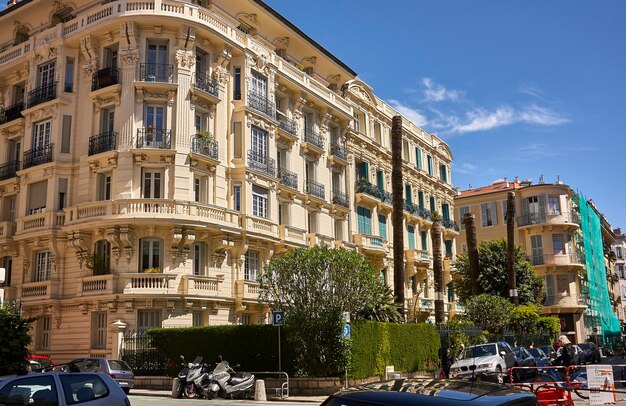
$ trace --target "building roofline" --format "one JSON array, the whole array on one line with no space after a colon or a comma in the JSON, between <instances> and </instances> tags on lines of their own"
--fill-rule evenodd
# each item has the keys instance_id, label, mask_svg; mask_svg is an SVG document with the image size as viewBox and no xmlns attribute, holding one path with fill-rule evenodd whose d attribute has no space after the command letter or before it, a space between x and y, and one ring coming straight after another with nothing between
<instances>
[{"instance_id":1,"label":"building roofline","mask_svg":"<svg viewBox=\"0 0 626 406\"><path fill-rule=\"evenodd\" d=\"M9 6L5 9L1 11L0 12L0 17L2 17L19 8L27 4L32 2L34 0L22 0L11 6Z\"/></svg>"},{"instance_id":2,"label":"building roofline","mask_svg":"<svg viewBox=\"0 0 626 406\"><path fill-rule=\"evenodd\" d=\"M305 33L294 24L267 4L262 0L252 0L257 4L263 8L267 11L273 16L285 24L299 35L312 44L317 48L324 54L330 58L355 77L357 76L357 73L353 70L346 64L321 45ZM33 1L31 0L24 0L27 1Z\"/></svg>"}]
</instances>

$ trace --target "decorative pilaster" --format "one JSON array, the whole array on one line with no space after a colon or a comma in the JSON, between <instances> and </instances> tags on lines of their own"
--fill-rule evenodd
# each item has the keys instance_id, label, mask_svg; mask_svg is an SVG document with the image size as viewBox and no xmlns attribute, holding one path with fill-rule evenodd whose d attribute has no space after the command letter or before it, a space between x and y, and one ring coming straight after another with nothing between
<instances>
[{"instance_id":1,"label":"decorative pilaster","mask_svg":"<svg viewBox=\"0 0 626 406\"><path fill-rule=\"evenodd\" d=\"M127 22L120 25L120 35L122 39L120 45L121 78L122 90L121 89L120 116L122 119L120 130L120 136L118 148L127 150L133 147L135 112L135 103L134 86L135 74L140 58L140 50L134 22Z\"/></svg>"}]
</instances>

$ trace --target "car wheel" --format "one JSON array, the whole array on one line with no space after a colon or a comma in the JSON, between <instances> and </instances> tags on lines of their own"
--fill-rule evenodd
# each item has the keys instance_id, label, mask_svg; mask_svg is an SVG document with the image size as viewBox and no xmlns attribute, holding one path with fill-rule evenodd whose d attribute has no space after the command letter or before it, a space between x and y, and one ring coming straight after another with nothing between
<instances>
[{"instance_id":1,"label":"car wheel","mask_svg":"<svg viewBox=\"0 0 626 406\"><path fill-rule=\"evenodd\" d=\"M504 377L503 375L501 366L497 365L495 370L496 374L496 382L500 384L503 384L504 382Z\"/></svg>"},{"instance_id":2,"label":"car wheel","mask_svg":"<svg viewBox=\"0 0 626 406\"><path fill-rule=\"evenodd\" d=\"M130 391L130 389L131 388L126 387L122 388L122 389L126 395L129 395Z\"/></svg>"}]
</instances>

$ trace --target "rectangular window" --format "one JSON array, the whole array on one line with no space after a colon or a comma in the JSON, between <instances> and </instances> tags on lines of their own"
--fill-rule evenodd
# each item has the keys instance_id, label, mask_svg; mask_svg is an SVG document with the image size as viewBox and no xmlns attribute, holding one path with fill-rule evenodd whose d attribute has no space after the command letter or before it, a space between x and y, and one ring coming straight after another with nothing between
<instances>
[{"instance_id":1,"label":"rectangular window","mask_svg":"<svg viewBox=\"0 0 626 406\"><path fill-rule=\"evenodd\" d=\"M194 176L194 201L200 203L208 203L208 176Z\"/></svg>"},{"instance_id":2,"label":"rectangular window","mask_svg":"<svg viewBox=\"0 0 626 406\"><path fill-rule=\"evenodd\" d=\"M240 319L241 326L242 325L251 325L252 323L252 319L251 314L246 313L242 313Z\"/></svg>"},{"instance_id":3,"label":"rectangular window","mask_svg":"<svg viewBox=\"0 0 626 406\"><path fill-rule=\"evenodd\" d=\"M97 200L101 201L106 200L111 200L111 185L112 173L99 173L97 176L97 191L96 196Z\"/></svg>"},{"instance_id":4,"label":"rectangular window","mask_svg":"<svg viewBox=\"0 0 626 406\"><path fill-rule=\"evenodd\" d=\"M162 326L161 319L161 310L137 310L137 328L139 331L143 331L154 328L159 328Z\"/></svg>"},{"instance_id":5,"label":"rectangular window","mask_svg":"<svg viewBox=\"0 0 626 406\"><path fill-rule=\"evenodd\" d=\"M409 249L415 249L415 229L413 225L408 225L407 227L408 239L408 243Z\"/></svg>"},{"instance_id":6,"label":"rectangular window","mask_svg":"<svg viewBox=\"0 0 626 406\"><path fill-rule=\"evenodd\" d=\"M553 234L552 236L553 248L553 254L556 255L565 255L566 251L565 250L565 242L564 235L562 234Z\"/></svg>"},{"instance_id":7,"label":"rectangular window","mask_svg":"<svg viewBox=\"0 0 626 406\"><path fill-rule=\"evenodd\" d=\"M71 131L72 116L68 115L63 115L62 127L61 140L61 146L60 153L70 153Z\"/></svg>"},{"instance_id":8,"label":"rectangular window","mask_svg":"<svg viewBox=\"0 0 626 406\"><path fill-rule=\"evenodd\" d=\"M236 211L241 211L241 185L236 183L233 187L233 209Z\"/></svg>"},{"instance_id":9,"label":"rectangular window","mask_svg":"<svg viewBox=\"0 0 626 406\"><path fill-rule=\"evenodd\" d=\"M442 216L444 220L450 220L450 213L449 204L445 203L443 204L442 205Z\"/></svg>"},{"instance_id":10,"label":"rectangular window","mask_svg":"<svg viewBox=\"0 0 626 406\"><path fill-rule=\"evenodd\" d=\"M66 206L67 202L66 200L68 195L67 192L68 183L68 179L64 178L60 178L58 184L59 189L58 194L58 211L62 211Z\"/></svg>"},{"instance_id":11,"label":"rectangular window","mask_svg":"<svg viewBox=\"0 0 626 406\"><path fill-rule=\"evenodd\" d=\"M460 228L461 230L465 229L465 226L463 221L466 213L470 213L470 209L469 206L462 206L464 207L459 207L459 217L458 217L460 224Z\"/></svg>"},{"instance_id":12,"label":"rectangular window","mask_svg":"<svg viewBox=\"0 0 626 406\"><path fill-rule=\"evenodd\" d=\"M369 179L369 167L368 162L364 161L359 162L355 167L355 173L357 181L364 180L368 181Z\"/></svg>"},{"instance_id":13,"label":"rectangular window","mask_svg":"<svg viewBox=\"0 0 626 406\"><path fill-rule=\"evenodd\" d=\"M28 215L36 214L45 212L47 204L47 181L43 181L35 183L29 185L28 190L29 201L28 202Z\"/></svg>"},{"instance_id":14,"label":"rectangular window","mask_svg":"<svg viewBox=\"0 0 626 406\"><path fill-rule=\"evenodd\" d=\"M267 78L256 71L252 70L251 81L251 92L255 94L263 97L267 97Z\"/></svg>"},{"instance_id":15,"label":"rectangular window","mask_svg":"<svg viewBox=\"0 0 626 406\"><path fill-rule=\"evenodd\" d=\"M194 275L206 275L207 253L207 245L204 243L195 243L193 246L193 269Z\"/></svg>"},{"instance_id":16,"label":"rectangular window","mask_svg":"<svg viewBox=\"0 0 626 406\"><path fill-rule=\"evenodd\" d=\"M334 234L335 240L339 241L343 241L343 221L340 219L334 219Z\"/></svg>"},{"instance_id":17,"label":"rectangular window","mask_svg":"<svg viewBox=\"0 0 626 406\"><path fill-rule=\"evenodd\" d=\"M193 311L192 314L192 326L197 327L202 326L204 325L203 318L203 312L201 311Z\"/></svg>"},{"instance_id":18,"label":"rectangular window","mask_svg":"<svg viewBox=\"0 0 626 406\"><path fill-rule=\"evenodd\" d=\"M548 199L548 214L553 215L557 215L561 214L560 200L560 196L549 196Z\"/></svg>"},{"instance_id":19,"label":"rectangular window","mask_svg":"<svg viewBox=\"0 0 626 406\"><path fill-rule=\"evenodd\" d=\"M615 249L616 257L619 259L623 259L623 254L622 247L617 246Z\"/></svg>"},{"instance_id":20,"label":"rectangular window","mask_svg":"<svg viewBox=\"0 0 626 406\"><path fill-rule=\"evenodd\" d=\"M269 152L268 147L268 133L258 127L252 126L251 129L251 148L253 152L260 161L258 161L264 163L267 157Z\"/></svg>"},{"instance_id":21,"label":"rectangular window","mask_svg":"<svg viewBox=\"0 0 626 406\"><path fill-rule=\"evenodd\" d=\"M36 252L35 260L34 273L34 282L40 282L50 280L51 268L51 252L47 251Z\"/></svg>"},{"instance_id":22,"label":"rectangular window","mask_svg":"<svg viewBox=\"0 0 626 406\"><path fill-rule=\"evenodd\" d=\"M425 207L425 195L423 191L418 191L418 204L421 209L424 209Z\"/></svg>"},{"instance_id":23,"label":"rectangular window","mask_svg":"<svg viewBox=\"0 0 626 406\"><path fill-rule=\"evenodd\" d=\"M162 173L159 171L153 171L144 169L143 174L143 186L142 197L145 199L158 199L163 198L162 191Z\"/></svg>"},{"instance_id":24,"label":"rectangular window","mask_svg":"<svg viewBox=\"0 0 626 406\"><path fill-rule=\"evenodd\" d=\"M433 159L431 155L427 155L428 175L433 176Z\"/></svg>"},{"instance_id":25,"label":"rectangular window","mask_svg":"<svg viewBox=\"0 0 626 406\"><path fill-rule=\"evenodd\" d=\"M145 111L145 128L153 128L156 130L161 130L165 128L165 108L162 106L146 106Z\"/></svg>"},{"instance_id":26,"label":"rectangular window","mask_svg":"<svg viewBox=\"0 0 626 406\"><path fill-rule=\"evenodd\" d=\"M11 286L12 264L12 257L10 256L5 256L7 257L0 258L0 267L5 268L5 278L4 282L0 284L0 286L6 287Z\"/></svg>"},{"instance_id":27,"label":"rectangular window","mask_svg":"<svg viewBox=\"0 0 626 406\"><path fill-rule=\"evenodd\" d=\"M428 251L428 235L427 231L421 231L420 235L421 239L421 247L422 251Z\"/></svg>"},{"instance_id":28,"label":"rectangular window","mask_svg":"<svg viewBox=\"0 0 626 406\"><path fill-rule=\"evenodd\" d=\"M113 68L117 68L118 63L118 53L117 44L113 46L105 48L104 51L104 66L106 67Z\"/></svg>"},{"instance_id":29,"label":"rectangular window","mask_svg":"<svg viewBox=\"0 0 626 406\"><path fill-rule=\"evenodd\" d=\"M507 200L503 200L502 203L502 212L503 224L506 224L507 220L507 216L508 202Z\"/></svg>"},{"instance_id":30,"label":"rectangular window","mask_svg":"<svg viewBox=\"0 0 626 406\"><path fill-rule=\"evenodd\" d=\"M236 100L241 100L241 67L236 66L238 67L234 67L233 74L234 78L233 89L233 99Z\"/></svg>"},{"instance_id":31,"label":"rectangular window","mask_svg":"<svg viewBox=\"0 0 626 406\"><path fill-rule=\"evenodd\" d=\"M2 215L2 221L14 222L16 218L16 195L12 195L3 198Z\"/></svg>"},{"instance_id":32,"label":"rectangular window","mask_svg":"<svg viewBox=\"0 0 626 406\"><path fill-rule=\"evenodd\" d=\"M142 238L141 241L141 273L150 268L162 270L161 260L162 256L161 251L161 240L157 239L149 238Z\"/></svg>"},{"instance_id":33,"label":"rectangular window","mask_svg":"<svg viewBox=\"0 0 626 406\"><path fill-rule=\"evenodd\" d=\"M452 258L453 253L452 248L453 241L451 240L446 240L444 241L445 249L445 256L448 258Z\"/></svg>"},{"instance_id":34,"label":"rectangular window","mask_svg":"<svg viewBox=\"0 0 626 406\"><path fill-rule=\"evenodd\" d=\"M107 342L107 312L93 312L91 321L92 325L91 329L92 333L92 339L91 348L96 349L105 349Z\"/></svg>"},{"instance_id":35,"label":"rectangular window","mask_svg":"<svg viewBox=\"0 0 626 406\"><path fill-rule=\"evenodd\" d=\"M379 231L379 236L383 238L383 240L387 240L387 219L386 215L380 214L378 215Z\"/></svg>"},{"instance_id":36,"label":"rectangular window","mask_svg":"<svg viewBox=\"0 0 626 406\"><path fill-rule=\"evenodd\" d=\"M354 126L355 132L359 133L361 132L361 128L360 115L356 110L354 113Z\"/></svg>"},{"instance_id":37,"label":"rectangular window","mask_svg":"<svg viewBox=\"0 0 626 406\"><path fill-rule=\"evenodd\" d=\"M384 174L382 170L377 170L376 172L377 184L378 188L381 192L385 190L384 178Z\"/></svg>"},{"instance_id":38,"label":"rectangular window","mask_svg":"<svg viewBox=\"0 0 626 406\"><path fill-rule=\"evenodd\" d=\"M446 183L448 182L447 169L446 165L442 165L444 164L440 165L440 178L442 182Z\"/></svg>"},{"instance_id":39,"label":"rectangular window","mask_svg":"<svg viewBox=\"0 0 626 406\"><path fill-rule=\"evenodd\" d=\"M259 217L268 218L268 190L263 188L253 185L252 192L252 201L253 215Z\"/></svg>"},{"instance_id":40,"label":"rectangular window","mask_svg":"<svg viewBox=\"0 0 626 406\"><path fill-rule=\"evenodd\" d=\"M100 117L100 129L102 133L109 133L114 131L114 122L115 110L112 108L108 109L102 109Z\"/></svg>"},{"instance_id":41,"label":"rectangular window","mask_svg":"<svg viewBox=\"0 0 626 406\"><path fill-rule=\"evenodd\" d=\"M367 208L361 206L357 206L357 217L358 233L363 234L371 235L371 211Z\"/></svg>"},{"instance_id":42,"label":"rectangular window","mask_svg":"<svg viewBox=\"0 0 626 406\"><path fill-rule=\"evenodd\" d=\"M32 144L32 148L42 148L50 144L51 124L51 120L44 121L34 124Z\"/></svg>"},{"instance_id":43,"label":"rectangular window","mask_svg":"<svg viewBox=\"0 0 626 406\"><path fill-rule=\"evenodd\" d=\"M65 84L64 91L68 93L72 93L73 92L74 80L74 58L67 58L66 62L65 71Z\"/></svg>"},{"instance_id":44,"label":"rectangular window","mask_svg":"<svg viewBox=\"0 0 626 406\"><path fill-rule=\"evenodd\" d=\"M37 87L44 87L49 86L55 83L56 61L51 61L38 66L37 79Z\"/></svg>"},{"instance_id":45,"label":"rectangular window","mask_svg":"<svg viewBox=\"0 0 626 406\"><path fill-rule=\"evenodd\" d=\"M429 299L429 290L430 290L428 277L426 277L423 282L422 284L423 286L423 295L422 295L424 299Z\"/></svg>"},{"instance_id":46,"label":"rectangular window","mask_svg":"<svg viewBox=\"0 0 626 406\"><path fill-rule=\"evenodd\" d=\"M410 184L406 184L405 187L405 199L408 204L412 204L412 189Z\"/></svg>"},{"instance_id":47,"label":"rectangular window","mask_svg":"<svg viewBox=\"0 0 626 406\"><path fill-rule=\"evenodd\" d=\"M244 280L252 281L256 281L258 273L259 267L259 251L254 251L248 250L245 255Z\"/></svg>"},{"instance_id":48,"label":"rectangular window","mask_svg":"<svg viewBox=\"0 0 626 406\"><path fill-rule=\"evenodd\" d=\"M422 156L422 152L420 148L416 147L415 149L416 153L416 160L417 168L421 170L423 169Z\"/></svg>"},{"instance_id":49,"label":"rectangular window","mask_svg":"<svg viewBox=\"0 0 626 406\"><path fill-rule=\"evenodd\" d=\"M542 243L542 239L541 235L531 235L531 247L532 265L539 265L544 264L543 251Z\"/></svg>"},{"instance_id":50,"label":"rectangular window","mask_svg":"<svg viewBox=\"0 0 626 406\"><path fill-rule=\"evenodd\" d=\"M555 292L554 279L554 275L550 274L546 274L545 277L546 294L547 294L548 303L552 303L552 299L554 298Z\"/></svg>"},{"instance_id":51,"label":"rectangular window","mask_svg":"<svg viewBox=\"0 0 626 406\"><path fill-rule=\"evenodd\" d=\"M39 331L38 338L39 338L37 347L40 349L50 349L50 342L52 326L52 316L42 316L38 321L39 327Z\"/></svg>"},{"instance_id":52,"label":"rectangular window","mask_svg":"<svg viewBox=\"0 0 626 406\"><path fill-rule=\"evenodd\" d=\"M480 207L481 207L481 217L482 227L486 227L491 226L498 224L497 215L497 206L495 201L490 203L482 203Z\"/></svg>"},{"instance_id":53,"label":"rectangular window","mask_svg":"<svg viewBox=\"0 0 626 406\"><path fill-rule=\"evenodd\" d=\"M436 212L437 210L436 204L435 197L431 195L430 198L430 209L432 212Z\"/></svg>"}]
</instances>

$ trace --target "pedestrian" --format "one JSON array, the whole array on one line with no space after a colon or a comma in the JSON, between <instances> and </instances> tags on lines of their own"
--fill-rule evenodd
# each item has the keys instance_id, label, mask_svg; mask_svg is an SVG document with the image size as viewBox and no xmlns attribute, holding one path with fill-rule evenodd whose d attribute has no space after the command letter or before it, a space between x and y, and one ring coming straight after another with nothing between
<instances>
[{"instance_id":1,"label":"pedestrian","mask_svg":"<svg viewBox=\"0 0 626 406\"><path fill-rule=\"evenodd\" d=\"M442 366L445 376L446 380L447 379L449 378L450 370L452 363L452 358L451 349L447 348L442 358Z\"/></svg>"},{"instance_id":2,"label":"pedestrian","mask_svg":"<svg viewBox=\"0 0 626 406\"><path fill-rule=\"evenodd\" d=\"M560 344L560 350L557 350L557 354L559 354L556 360L557 365L561 365L567 367L575 363L574 360L575 356L575 352L574 348L569 339L565 335L561 335L558 339L558 343Z\"/></svg>"},{"instance_id":3,"label":"pedestrian","mask_svg":"<svg viewBox=\"0 0 626 406\"><path fill-rule=\"evenodd\" d=\"M531 349L535 348L534 347L534 342L531 342L528 348Z\"/></svg>"},{"instance_id":4,"label":"pedestrian","mask_svg":"<svg viewBox=\"0 0 626 406\"><path fill-rule=\"evenodd\" d=\"M462 355L465 348L464 344L462 342L459 347L459 352L458 350L457 358L460 358Z\"/></svg>"}]
</instances>

